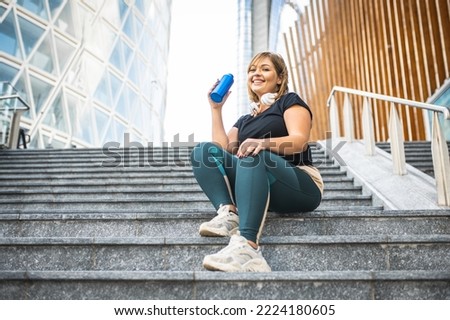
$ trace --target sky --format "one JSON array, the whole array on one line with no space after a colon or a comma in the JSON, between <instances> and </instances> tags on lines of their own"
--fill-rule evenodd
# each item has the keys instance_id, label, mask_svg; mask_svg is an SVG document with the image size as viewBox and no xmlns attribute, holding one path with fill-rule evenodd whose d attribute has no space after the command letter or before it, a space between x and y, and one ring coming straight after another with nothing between
<instances>
[{"instance_id":1,"label":"sky","mask_svg":"<svg viewBox=\"0 0 450 320\"><path fill-rule=\"evenodd\" d=\"M179 142L188 142L189 135L194 134L194 141L198 142L211 140L211 124L210 109L207 97L207 93L214 83L226 73L236 74L237 36L237 29L236 0L173 0L172 7L172 17L168 72L168 83L165 120L165 142L174 142L174 135L179 134ZM223 108L224 123L226 131L234 124L235 118L236 93L232 93Z\"/></svg>"}]
</instances>

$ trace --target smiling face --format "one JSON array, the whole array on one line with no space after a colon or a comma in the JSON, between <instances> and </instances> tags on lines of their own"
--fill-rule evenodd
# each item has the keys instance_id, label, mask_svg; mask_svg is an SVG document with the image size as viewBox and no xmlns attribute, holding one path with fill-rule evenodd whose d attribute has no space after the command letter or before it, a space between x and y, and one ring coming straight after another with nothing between
<instances>
[{"instance_id":1,"label":"smiling face","mask_svg":"<svg viewBox=\"0 0 450 320\"><path fill-rule=\"evenodd\" d=\"M278 93L277 98L288 92L287 83L287 68L281 56L275 53L267 52L263 52L256 55L252 60L248 68L248 76L247 80L249 96L250 100L258 102L263 94L268 93Z\"/></svg>"},{"instance_id":2,"label":"smiling face","mask_svg":"<svg viewBox=\"0 0 450 320\"><path fill-rule=\"evenodd\" d=\"M259 97L266 93L273 93L278 91L278 87L281 83L281 79L276 72L275 67L271 60L267 57L260 59L250 66L248 74L248 85L251 90Z\"/></svg>"}]
</instances>

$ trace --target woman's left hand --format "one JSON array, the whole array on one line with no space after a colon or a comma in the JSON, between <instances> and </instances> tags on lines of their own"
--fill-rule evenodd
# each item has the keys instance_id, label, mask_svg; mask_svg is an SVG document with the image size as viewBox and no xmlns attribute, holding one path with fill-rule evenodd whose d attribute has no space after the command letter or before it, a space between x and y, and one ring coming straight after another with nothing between
<instances>
[{"instance_id":1,"label":"woman's left hand","mask_svg":"<svg viewBox=\"0 0 450 320\"><path fill-rule=\"evenodd\" d=\"M265 144L263 139L258 139L248 138L240 145L236 155L240 158L246 157L251 155L253 156L257 155L260 151L265 149Z\"/></svg>"}]
</instances>

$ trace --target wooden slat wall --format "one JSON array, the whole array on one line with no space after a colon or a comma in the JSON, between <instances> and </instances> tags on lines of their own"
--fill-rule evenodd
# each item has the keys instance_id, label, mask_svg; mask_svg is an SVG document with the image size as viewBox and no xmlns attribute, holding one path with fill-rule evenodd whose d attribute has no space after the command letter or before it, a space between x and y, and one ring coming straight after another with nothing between
<instances>
[{"instance_id":1,"label":"wooden slat wall","mask_svg":"<svg viewBox=\"0 0 450 320\"><path fill-rule=\"evenodd\" d=\"M296 23L284 37L293 89L298 92L313 109L314 117L312 140L325 139L329 126L328 113L326 101L333 86L336 85L424 102L450 77L450 0L312 0ZM404 125L404 136L406 140L426 140L423 111L405 106L398 106L398 111ZM388 104L380 101L371 101L374 118L375 137L377 141L386 141L388 137ZM361 117L362 109L362 98L351 97L355 119L355 138L362 139ZM338 105L343 106L343 94L336 94Z\"/></svg>"}]
</instances>

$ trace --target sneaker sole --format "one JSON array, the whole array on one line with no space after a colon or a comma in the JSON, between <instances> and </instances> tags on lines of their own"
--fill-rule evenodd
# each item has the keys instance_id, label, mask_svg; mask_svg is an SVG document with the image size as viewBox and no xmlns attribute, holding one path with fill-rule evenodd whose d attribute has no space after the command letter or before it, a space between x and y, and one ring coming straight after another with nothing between
<instances>
[{"instance_id":1,"label":"sneaker sole","mask_svg":"<svg viewBox=\"0 0 450 320\"><path fill-rule=\"evenodd\" d=\"M242 267L240 266L238 267L234 265L230 264L219 263L212 260L207 256L206 256L203 262L204 268L211 271L234 272L271 272L270 266L264 261L250 261Z\"/></svg>"},{"instance_id":2,"label":"sneaker sole","mask_svg":"<svg viewBox=\"0 0 450 320\"><path fill-rule=\"evenodd\" d=\"M230 231L222 229L217 229L205 227L200 226L199 233L201 236L210 237L230 237L237 232L237 228L233 229Z\"/></svg>"}]
</instances>

